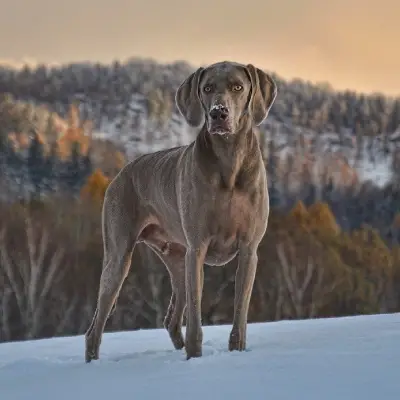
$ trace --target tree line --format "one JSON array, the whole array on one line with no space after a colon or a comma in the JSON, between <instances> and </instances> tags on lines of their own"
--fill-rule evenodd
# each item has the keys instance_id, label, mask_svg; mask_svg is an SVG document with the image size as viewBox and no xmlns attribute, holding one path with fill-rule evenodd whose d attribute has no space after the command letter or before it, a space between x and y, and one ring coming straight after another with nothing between
<instances>
[{"instance_id":1,"label":"tree line","mask_svg":"<svg viewBox=\"0 0 400 400\"><path fill-rule=\"evenodd\" d=\"M103 248L100 221L100 209L109 180L98 170L93 173L74 200L54 196L45 200L26 203L2 204L0 208L0 287L1 299L0 340L4 341L81 334L87 329L94 311L102 265ZM328 204L324 202L317 202L307 206L299 200L288 212L272 208L268 230L260 245L258 268L248 319L253 322L340 316L400 311L400 246L387 244L376 230L365 224L357 229L345 231L341 229ZM143 244L138 244L135 249L129 274L123 286L115 313L110 317L105 330L129 330L161 327L171 293L168 273L155 254ZM205 267L205 280L203 302L203 320L205 324L220 324L231 323L233 310L234 282L237 259L220 268ZM398 237L400 226L398 217L394 225Z\"/></svg>"}]
</instances>

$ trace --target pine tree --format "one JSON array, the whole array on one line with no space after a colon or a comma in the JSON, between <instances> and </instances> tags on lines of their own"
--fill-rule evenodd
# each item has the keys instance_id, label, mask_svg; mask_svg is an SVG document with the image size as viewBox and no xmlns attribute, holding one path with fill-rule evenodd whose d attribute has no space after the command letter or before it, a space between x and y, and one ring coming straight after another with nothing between
<instances>
[{"instance_id":1,"label":"pine tree","mask_svg":"<svg viewBox=\"0 0 400 400\"><path fill-rule=\"evenodd\" d=\"M304 225L308 224L309 220L309 213L303 202L301 200L297 201L295 205L290 212L289 215L290 218L293 218L294 221L300 225Z\"/></svg>"},{"instance_id":2,"label":"pine tree","mask_svg":"<svg viewBox=\"0 0 400 400\"><path fill-rule=\"evenodd\" d=\"M321 202L317 202L310 206L308 210L309 216L309 220L311 225L314 230L323 235L329 237L335 236L341 231L332 212L328 204Z\"/></svg>"},{"instance_id":3,"label":"pine tree","mask_svg":"<svg viewBox=\"0 0 400 400\"><path fill-rule=\"evenodd\" d=\"M43 144L40 140L39 136L36 132L32 132L32 136L29 148L28 147L27 165L27 169L31 185L33 190L32 193L32 197L35 199L40 199L43 193L43 185L45 178L45 157Z\"/></svg>"},{"instance_id":4,"label":"pine tree","mask_svg":"<svg viewBox=\"0 0 400 400\"><path fill-rule=\"evenodd\" d=\"M87 177L89 176L92 170L92 165L90 157L90 153L82 156L80 149L80 142L73 142L71 149L71 153L68 159L64 161L62 177L63 185L65 190L75 196L78 194Z\"/></svg>"},{"instance_id":5,"label":"pine tree","mask_svg":"<svg viewBox=\"0 0 400 400\"><path fill-rule=\"evenodd\" d=\"M60 170L60 166L61 162L59 156L59 150L58 143L59 142L55 141L50 144L50 149L45 161L44 172L45 177L44 182L45 192L55 192L59 186L59 179L61 171Z\"/></svg>"},{"instance_id":6,"label":"pine tree","mask_svg":"<svg viewBox=\"0 0 400 400\"><path fill-rule=\"evenodd\" d=\"M67 162L67 171L69 172L69 176L76 179L79 174L80 170L81 157L80 148L80 143L78 142L74 142L71 147L71 153L68 161Z\"/></svg>"}]
</instances>

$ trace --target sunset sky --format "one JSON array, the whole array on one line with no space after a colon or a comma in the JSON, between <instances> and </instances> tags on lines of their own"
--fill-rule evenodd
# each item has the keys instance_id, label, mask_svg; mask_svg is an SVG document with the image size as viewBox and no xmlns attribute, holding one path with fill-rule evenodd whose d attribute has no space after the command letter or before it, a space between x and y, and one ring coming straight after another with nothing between
<instances>
[{"instance_id":1,"label":"sunset sky","mask_svg":"<svg viewBox=\"0 0 400 400\"><path fill-rule=\"evenodd\" d=\"M276 0L163 0L1 0L2 4L0 15L0 62L18 65L22 62L53 62L60 63L85 60L107 62L115 59L124 60L133 56L149 57L162 61L186 60L196 66L226 59L255 64L267 70L273 71L286 78L299 77L313 81L328 81L337 89L349 88L367 92L377 91L400 96L400 54L399 50L400 28L400 2L396 0Z\"/></svg>"}]
</instances>

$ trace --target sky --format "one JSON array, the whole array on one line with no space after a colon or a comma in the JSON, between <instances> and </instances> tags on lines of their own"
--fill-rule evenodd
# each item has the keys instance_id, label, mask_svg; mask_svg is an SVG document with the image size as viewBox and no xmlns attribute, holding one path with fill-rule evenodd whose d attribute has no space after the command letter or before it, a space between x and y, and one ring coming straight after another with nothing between
<instances>
[{"instance_id":1,"label":"sky","mask_svg":"<svg viewBox=\"0 0 400 400\"><path fill-rule=\"evenodd\" d=\"M207 64L224 59L253 64L288 79L301 78L316 82L328 82L336 89L350 89L365 92L381 92L391 95L400 95L400 53L398 49L400 4L397 0L276 0L153 0L1 0L0 25L0 62L18 66L22 63L65 63L79 61L92 61L109 62L116 59L123 61L131 57L151 58L163 62L186 60L195 66Z\"/></svg>"}]
</instances>

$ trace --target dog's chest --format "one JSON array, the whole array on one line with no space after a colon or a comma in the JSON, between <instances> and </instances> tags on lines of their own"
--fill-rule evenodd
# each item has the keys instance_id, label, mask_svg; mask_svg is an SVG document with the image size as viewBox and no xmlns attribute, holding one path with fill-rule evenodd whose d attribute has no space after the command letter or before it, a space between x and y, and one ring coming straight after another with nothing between
<instances>
[{"instance_id":1,"label":"dog's chest","mask_svg":"<svg viewBox=\"0 0 400 400\"><path fill-rule=\"evenodd\" d=\"M240 192L220 197L215 203L214 209L209 216L208 226L211 228L210 235L210 241L205 262L209 265L224 265L235 257L237 253L240 239L251 238L259 224L264 224L263 211L260 212L260 202L261 195L250 197L252 196Z\"/></svg>"},{"instance_id":2,"label":"dog's chest","mask_svg":"<svg viewBox=\"0 0 400 400\"><path fill-rule=\"evenodd\" d=\"M260 214L260 207L261 193L255 191L248 193L240 191L234 191L231 193L225 193L217 199L215 199L214 208L211 213L211 226L213 227L214 235L222 241L227 240L228 242L236 239L238 235L241 236L252 230L256 219L262 217Z\"/></svg>"}]
</instances>

